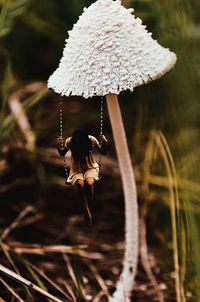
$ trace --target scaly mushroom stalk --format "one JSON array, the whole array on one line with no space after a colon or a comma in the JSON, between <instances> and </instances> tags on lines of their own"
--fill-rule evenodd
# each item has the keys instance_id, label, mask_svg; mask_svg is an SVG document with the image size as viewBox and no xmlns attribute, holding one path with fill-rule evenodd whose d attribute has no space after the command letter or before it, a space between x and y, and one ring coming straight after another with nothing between
<instances>
[{"instance_id":1,"label":"scaly mushroom stalk","mask_svg":"<svg viewBox=\"0 0 200 302\"><path fill-rule=\"evenodd\" d=\"M133 283L136 273L137 266L138 248L138 211L135 179L130 156L125 132L117 95L111 94L106 96L109 115L112 127L117 154L121 173L124 193L125 203L125 247L124 264L123 271L117 285L117 289L114 294L110 301L120 302L123 301L129 301L130 294L133 287Z\"/></svg>"}]
</instances>

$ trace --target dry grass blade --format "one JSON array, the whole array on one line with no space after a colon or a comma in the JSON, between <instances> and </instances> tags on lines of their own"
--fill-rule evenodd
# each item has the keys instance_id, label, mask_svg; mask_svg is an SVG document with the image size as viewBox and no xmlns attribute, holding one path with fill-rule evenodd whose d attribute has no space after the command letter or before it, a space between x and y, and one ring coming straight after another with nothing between
<instances>
[{"instance_id":1,"label":"dry grass blade","mask_svg":"<svg viewBox=\"0 0 200 302\"><path fill-rule=\"evenodd\" d=\"M33 180L33 178L29 178L27 179L17 179L8 184L4 185L0 187L0 193L3 193L13 188L18 185L23 184L21 183L26 184L32 184Z\"/></svg>"},{"instance_id":2,"label":"dry grass blade","mask_svg":"<svg viewBox=\"0 0 200 302\"><path fill-rule=\"evenodd\" d=\"M63 301L50 294L36 285L32 283L31 284L31 288L38 292L44 296L45 296L51 300L55 302L63 302Z\"/></svg>"},{"instance_id":3,"label":"dry grass blade","mask_svg":"<svg viewBox=\"0 0 200 302\"><path fill-rule=\"evenodd\" d=\"M4 240L13 229L17 227L17 226L20 222L27 214L31 212L35 212L35 208L31 206L27 206L19 215L13 222L13 223L2 232L1 236L1 240Z\"/></svg>"},{"instance_id":4,"label":"dry grass blade","mask_svg":"<svg viewBox=\"0 0 200 302\"><path fill-rule=\"evenodd\" d=\"M11 265L15 271L16 272L19 274L19 272L13 261L8 252L7 245L5 245L0 239L0 246L3 252Z\"/></svg>"},{"instance_id":5,"label":"dry grass blade","mask_svg":"<svg viewBox=\"0 0 200 302\"><path fill-rule=\"evenodd\" d=\"M176 180L173 178L172 179L172 184L175 188L175 186L179 186L181 190L186 188L192 192L199 194L200 192L199 184L192 181L186 179L182 179ZM149 182L152 184L160 186L166 186L167 181L168 183L168 179L167 177L155 175L151 174L150 177Z\"/></svg>"},{"instance_id":6,"label":"dry grass blade","mask_svg":"<svg viewBox=\"0 0 200 302\"><path fill-rule=\"evenodd\" d=\"M176 211L176 199L174 191L172 170L170 166L170 163L168 159L168 155L164 145L163 144L160 134L155 131L152 134L156 142L160 149L161 154L165 165L168 177L168 185L170 197L169 196L170 202L171 217L172 223L172 232L173 252L174 258L175 278L175 285L177 302L182 302L186 301L183 299L181 287L182 287L180 280L179 271L179 261L178 246L177 239L178 241L177 232Z\"/></svg>"},{"instance_id":7,"label":"dry grass blade","mask_svg":"<svg viewBox=\"0 0 200 302\"><path fill-rule=\"evenodd\" d=\"M32 96L24 101L23 102L21 105L22 105L24 111L26 111L32 107L34 106L49 93L45 83L41 82L34 82L18 90L9 97L11 98L16 97L19 99L21 99L24 95L32 93L34 93L36 94ZM4 120L3 124L4 128L8 128L13 125L12 124L14 120L15 116L13 112L10 113ZM11 133L10 132L9 130L7 134Z\"/></svg>"},{"instance_id":8,"label":"dry grass blade","mask_svg":"<svg viewBox=\"0 0 200 302\"><path fill-rule=\"evenodd\" d=\"M13 250L19 254L31 254L44 255L47 253L63 253L74 254L74 250L73 247L69 246L62 245L48 246L44 246L36 244L25 244L13 242L8 245L4 245L7 251L8 250ZM99 253L90 253L86 251L85 251L81 249L87 248L87 245L82 245L78 246L80 256L83 257L90 259L103 259L103 255Z\"/></svg>"},{"instance_id":9,"label":"dry grass blade","mask_svg":"<svg viewBox=\"0 0 200 302\"><path fill-rule=\"evenodd\" d=\"M177 210L176 212L177 214L177 220L178 228L182 230L182 227L180 221L180 203L178 193L178 186L176 170L172 154L169 146L162 132L160 130L159 134L161 138L161 140L164 146L169 159L169 161L171 168L172 173L175 183L174 187L175 193L174 191L175 198L175 202ZM180 287L181 301L183 302L187 301L186 300L184 292L184 287L183 285L185 277L186 259L186 252L185 248L186 244L186 240L184 230L181 235L182 241L184 241L182 245L182 264L181 277Z\"/></svg>"},{"instance_id":10,"label":"dry grass blade","mask_svg":"<svg viewBox=\"0 0 200 302\"><path fill-rule=\"evenodd\" d=\"M8 8L7 3L8 5L8 0L5 0L2 7L0 15L0 37L3 29L3 28L6 18Z\"/></svg>"},{"instance_id":11,"label":"dry grass blade","mask_svg":"<svg viewBox=\"0 0 200 302\"><path fill-rule=\"evenodd\" d=\"M37 272L45 279L60 292L67 298L70 299L70 297L67 293L63 291L63 289L48 277L43 271L32 264L30 262L26 261L33 269Z\"/></svg>"},{"instance_id":12,"label":"dry grass blade","mask_svg":"<svg viewBox=\"0 0 200 302\"><path fill-rule=\"evenodd\" d=\"M23 263L29 272L33 279L39 287L40 288L46 292L48 292L48 291L44 284L38 275L34 272L32 268L26 260L22 257L21 258L21 259ZM53 301L49 300L47 301L51 302Z\"/></svg>"},{"instance_id":13,"label":"dry grass blade","mask_svg":"<svg viewBox=\"0 0 200 302\"><path fill-rule=\"evenodd\" d=\"M83 257L90 259L96 259L100 260L104 259L104 256L102 254L95 252L89 252L82 250L80 250L79 253L80 256Z\"/></svg>"},{"instance_id":14,"label":"dry grass blade","mask_svg":"<svg viewBox=\"0 0 200 302\"><path fill-rule=\"evenodd\" d=\"M141 261L145 271L149 279L157 294L159 302L164 302L164 296L162 291L160 290L159 285L155 277L152 272L151 266L149 261L149 257L147 244L146 235L146 222L145 224L146 217L146 213L145 214L144 211L146 212L147 209L147 206L145 210L144 207L143 206L143 213L142 213L140 221L140 238L141 242L140 251Z\"/></svg>"},{"instance_id":15,"label":"dry grass blade","mask_svg":"<svg viewBox=\"0 0 200 302\"><path fill-rule=\"evenodd\" d=\"M63 284L68 291L72 298L73 302L77 302L76 298L72 289L69 284L68 284L66 280L59 280L59 282Z\"/></svg>"},{"instance_id":16,"label":"dry grass blade","mask_svg":"<svg viewBox=\"0 0 200 302\"><path fill-rule=\"evenodd\" d=\"M41 213L35 213L35 215L34 216L25 218L23 221L20 221L20 224L16 227L20 228L18 227L23 227L28 225L33 224L43 219L44 217L45 216Z\"/></svg>"},{"instance_id":17,"label":"dry grass blade","mask_svg":"<svg viewBox=\"0 0 200 302\"><path fill-rule=\"evenodd\" d=\"M20 273L18 269L14 263L12 259L9 254L8 250L7 249L5 244L4 246L4 244L0 239L0 246L3 252L11 265L17 274L20 276ZM31 295L28 289L24 286L23 286L27 299L32 302L33 300Z\"/></svg>"},{"instance_id":18,"label":"dry grass blade","mask_svg":"<svg viewBox=\"0 0 200 302\"><path fill-rule=\"evenodd\" d=\"M25 138L27 143L26 144L27 150L31 150L30 151L34 149L36 139L35 136L34 132L31 129L31 127L28 118L20 101L17 95L13 95L9 98L8 103L9 107L17 122L20 129L24 135Z\"/></svg>"},{"instance_id":19,"label":"dry grass blade","mask_svg":"<svg viewBox=\"0 0 200 302\"><path fill-rule=\"evenodd\" d=\"M76 287L78 287L78 285L75 274L74 273L73 269L68 256L67 255L63 253L63 258L67 266L68 271L71 278Z\"/></svg>"},{"instance_id":20,"label":"dry grass blade","mask_svg":"<svg viewBox=\"0 0 200 302\"><path fill-rule=\"evenodd\" d=\"M147 207L148 205L147 200L147 196L149 196L149 192L150 168L152 163L154 152L154 142L152 137L151 137L147 145L145 155L143 166L143 181L141 185L141 192L143 201L143 205L141 210L140 225L140 251L141 261L145 271L149 279L157 294L159 302L164 302L164 298L163 293L160 289L157 281L154 275L153 274L149 260L148 247L147 242L146 225Z\"/></svg>"},{"instance_id":21,"label":"dry grass blade","mask_svg":"<svg viewBox=\"0 0 200 302\"><path fill-rule=\"evenodd\" d=\"M17 300L17 301L21 302L25 302L11 287L1 278L0 277L0 281L6 288Z\"/></svg>"},{"instance_id":22,"label":"dry grass blade","mask_svg":"<svg viewBox=\"0 0 200 302\"><path fill-rule=\"evenodd\" d=\"M103 295L104 297L104 293L105 292L101 291L94 297L93 302L99 302L102 297Z\"/></svg>"},{"instance_id":23,"label":"dry grass blade","mask_svg":"<svg viewBox=\"0 0 200 302\"><path fill-rule=\"evenodd\" d=\"M93 264L88 264L89 267L93 273L95 277L103 292L109 299L110 296L109 291L107 286L103 279L98 272L96 268Z\"/></svg>"},{"instance_id":24,"label":"dry grass blade","mask_svg":"<svg viewBox=\"0 0 200 302\"><path fill-rule=\"evenodd\" d=\"M19 94L26 93L37 93L37 92L46 88L46 83L44 82L36 81L38 82L34 82L29 84L21 89L19 89L17 93Z\"/></svg>"},{"instance_id":25,"label":"dry grass blade","mask_svg":"<svg viewBox=\"0 0 200 302\"><path fill-rule=\"evenodd\" d=\"M63 258L67 266L68 271L71 278L74 283L74 284L76 288L81 294L85 299L85 292L81 284L78 282L73 269L69 258L66 254L63 253Z\"/></svg>"},{"instance_id":26,"label":"dry grass blade","mask_svg":"<svg viewBox=\"0 0 200 302\"><path fill-rule=\"evenodd\" d=\"M7 66L4 77L2 85L1 94L1 109L0 116L3 122L4 116L5 108L8 95L9 91L9 88L12 76L11 66L10 61L8 61Z\"/></svg>"},{"instance_id":27,"label":"dry grass blade","mask_svg":"<svg viewBox=\"0 0 200 302\"><path fill-rule=\"evenodd\" d=\"M26 148L30 151L34 149L35 145L35 141L36 139L35 134L32 130L26 112L29 109L34 106L49 93L46 87L45 83L37 82L26 86L18 90L12 94L9 98L7 102L11 112L3 121L2 128L3 126L3 138L5 139L10 133L17 123L25 138L26 142ZM37 94L32 96L28 99L20 103L20 101L24 95L28 94L36 92Z\"/></svg>"},{"instance_id":28,"label":"dry grass blade","mask_svg":"<svg viewBox=\"0 0 200 302\"><path fill-rule=\"evenodd\" d=\"M175 195L177 211L178 219L180 220L179 216L180 205L178 195L178 189L177 178L175 165L173 159L173 155L172 157L171 151L167 142L162 132L160 131L159 130L159 134L162 142L166 151L167 155L168 156L171 169L173 177L174 183Z\"/></svg>"},{"instance_id":29,"label":"dry grass blade","mask_svg":"<svg viewBox=\"0 0 200 302\"><path fill-rule=\"evenodd\" d=\"M0 266L0 271L9 277L20 283L33 289L41 294L46 297L50 299L55 302L63 302L63 301L50 294L46 291L34 284L28 280L15 273L12 271L1 265ZM19 300L22 301L24 300Z\"/></svg>"},{"instance_id":30,"label":"dry grass blade","mask_svg":"<svg viewBox=\"0 0 200 302\"><path fill-rule=\"evenodd\" d=\"M24 285L29 286L31 285L31 282L26 279L22 277L18 274L17 274L9 269L0 264L0 272L17 281Z\"/></svg>"},{"instance_id":31,"label":"dry grass blade","mask_svg":"<svg viewBox=\"0 0 200 302\"><path fill-rule=\"evenodd\" d=\"M16 242L13 242L9 245L5 245L5 246L9 251L9 249L14 250L18 253L32 254L45 255L43 254L50 253L74 253L74 251L72 247L70 246L62 245L44 246L37 244L24 244ZM79 248L84 248L86 247L84 244L83 246L79 246Z\"/></svg>"},{"instance_id":32,"label":"dry grass blade","mask_svg":"<svg viewBox=\"0 0 200 302\"><path fill-rule=\"evenodd\" d=\"M0 160L0 169L1 173L4 173L4 171L7 171L7 164L6 160Z\"/></svg>"}]
</instances>

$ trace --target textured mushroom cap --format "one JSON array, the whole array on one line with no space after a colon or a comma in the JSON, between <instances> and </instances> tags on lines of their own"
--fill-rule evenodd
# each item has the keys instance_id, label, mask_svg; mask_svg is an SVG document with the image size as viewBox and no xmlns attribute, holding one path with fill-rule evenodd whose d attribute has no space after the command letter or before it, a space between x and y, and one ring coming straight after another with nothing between
<instances>
[{"instance_id":1,"label":"textured mushroom cap","mask_svg":"<svg viewBox=\"0 0 200 302\"><path fill-rule=\"evenodd\" d=\"M74 25L73 30L68 32L70 37L66 40L66 45L58 68L50 77L48 81L48 87L54 89L54 91L62 95L81 95L86 98L97 95L102 96L112 93L117 94L126 89L133 91L134 87L145 84L160 77L172 68L176 61L176 55L168 49L161 46L151 37L152 34L146 30L141 20L132 15L133 9L127 9L122 6L119 0L114 1L110 0L98 0L88 8L84 8L84 12L79 18L78 22Z\"/></svg>"}]
</instances>

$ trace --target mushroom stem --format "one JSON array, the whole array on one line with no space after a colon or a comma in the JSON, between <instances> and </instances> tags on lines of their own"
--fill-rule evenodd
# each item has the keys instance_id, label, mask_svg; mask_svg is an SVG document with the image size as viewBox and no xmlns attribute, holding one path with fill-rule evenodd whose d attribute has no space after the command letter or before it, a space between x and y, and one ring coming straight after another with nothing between
<instances>
[{"instance_id":1,"label":"mushroom stem","mask_svg":"<svg viewBox=\"0 0 200 302\"><path fill-rule=\"evenodd\" d=\"M108 110L109 114L113 132L116 149L121 173L122 179L123 188L125 200L125 250L123 271L122 272L121 277L117 284L117 288L113 296L109 301L124 301L128 302L133 288L133 284L136 273L137 268L138 248L138 210L135 179L130 156L125 132L124 127L117 95L111 94L106 96Z\"/></svg>"}]
</instances>

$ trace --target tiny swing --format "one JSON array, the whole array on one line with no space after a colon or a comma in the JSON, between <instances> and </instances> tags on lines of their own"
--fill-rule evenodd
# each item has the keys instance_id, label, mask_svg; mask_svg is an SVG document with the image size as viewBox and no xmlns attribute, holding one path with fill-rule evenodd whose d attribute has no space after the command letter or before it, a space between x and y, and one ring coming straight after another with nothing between
<instances>
[{"instance_id":1,"label":"tiny swing","mask_svg":"<svg viewBox=\"0 0 200 302\"><path fill-rule=\"evenodd\" d=\"M60 133L59 137L63 140L64 143L63 131L63 100L61 95L60 100L59 118L59 127ZM99 141L101 148L102 146L102 139L101 135L103 134L103 111L104 103L103 96L101 97L100 112L100 141ZM67 181L69 174L67 167L66 159L64 155L64 166L65 180L65 184L68 185L69 183ZM102 178L101 173L102 159L102 155L103 154L99 153L98 166L99 164L99 180L103 179ZM63 142L61 148L64 149L64 144Z\"/></svg>"}]
</instances>

